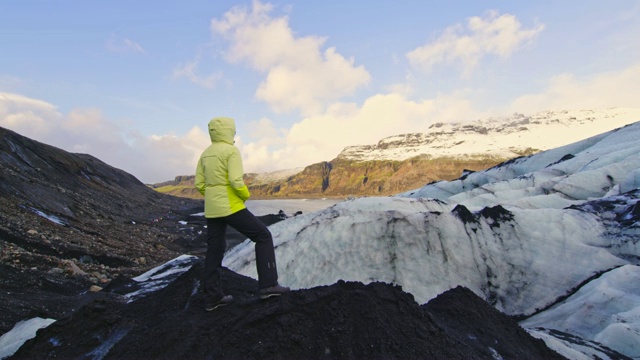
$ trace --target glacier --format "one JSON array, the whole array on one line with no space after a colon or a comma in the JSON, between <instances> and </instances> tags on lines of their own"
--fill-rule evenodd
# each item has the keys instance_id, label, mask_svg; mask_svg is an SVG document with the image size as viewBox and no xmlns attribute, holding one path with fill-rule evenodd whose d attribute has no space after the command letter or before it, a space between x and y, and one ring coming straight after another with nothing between
<instances>
[{"instance_id":1,"label":"glacier","mask_svg":"<svg viewBox=\"0 0 640 360\"><path fill-rule=\"evenodd\" d=\"M331 284L339 280L368 282L381 281L399 285L421 304L458 285L469 288L499 310L522 319L520 325L568 358L608 357L598 347L610 348L632 358L640 359L640 302L636 288L640 281L640 130L640 121L627 126L537 154L514 159L487 170L466 174L455 181L441 181L391 197L365 197L341 202L326 209L288 219L272 226L281 283L298 289ZM253 245L248 240L226 253L223 265L238 273L257 278Z\"/></svg>"}]
</instances>

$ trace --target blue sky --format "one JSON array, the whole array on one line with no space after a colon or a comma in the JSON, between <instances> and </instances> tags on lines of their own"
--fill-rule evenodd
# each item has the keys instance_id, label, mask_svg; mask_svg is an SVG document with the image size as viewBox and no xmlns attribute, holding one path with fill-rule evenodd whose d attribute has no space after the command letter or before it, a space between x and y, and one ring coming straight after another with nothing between
<instances>
[{"instance_id":1,"label":"blue sky","mask_svg":"<svg viewBox=\"0 0 640 360\"><path fill-rule=\"evenodd\" d=\"M377 143L381 138L401 133L425 131L434 122L459 122L520 112L526 114L553 109L637 107L640 88L640 1L630 1L387 1L155 1L3 0L0 4L0 125L32 138L74 152L89 153L148 182L158 182L194 172L196 159L209 142L205 124L214 116L235 117L238 130L236 142L242 153L246 172L263 172L299 167L335 158L345 146Z\"/></svg>"}]
</instances>

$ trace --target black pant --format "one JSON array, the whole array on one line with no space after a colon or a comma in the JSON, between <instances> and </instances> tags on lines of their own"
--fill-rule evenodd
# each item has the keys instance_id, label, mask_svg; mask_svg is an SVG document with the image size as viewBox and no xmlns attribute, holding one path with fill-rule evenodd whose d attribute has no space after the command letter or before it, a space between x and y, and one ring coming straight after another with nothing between
<instances>
[{"instance_id":1,"label":"black pant","mask_svg":"<svg viewBox=\"0 0 640 360\"><path fill-rule=\"evenodd\" d=\"M204 292L215 299L221 298L224 294L221 288L219 269L222 265L222 261L226 247L225 231L228 224L255 243L255 249L259 288L264 288L277 285L278 278L272 236L267 227L246 208L226 217L216 218L207 218L207 250L203 278Z\"/></svg>"}]
</instances>

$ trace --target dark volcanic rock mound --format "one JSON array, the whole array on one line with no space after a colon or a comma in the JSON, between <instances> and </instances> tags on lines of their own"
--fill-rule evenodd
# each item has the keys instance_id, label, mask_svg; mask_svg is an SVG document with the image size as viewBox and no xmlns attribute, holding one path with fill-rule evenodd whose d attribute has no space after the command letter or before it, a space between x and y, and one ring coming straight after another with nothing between
<instances>
[{"instance_id":1,"label":"dark volcanic rock mound","mask_svg":"<svg viewBox=\"0 0 640 360\"><path fill-rule=\"evenodd\" d=\"M464 342L476 352L488 357L498 355L505 359L529 359L533 356L542 359L549 359L559 357L547 349L546 343L541 340L532 341L530 335L523 329L518 326L514 326L514 319L497 311L486 302L478 298L471 290L460 286L444 293L421 307L429 313L437 324L450 336Z\"/></svg>"},{"instance_id":2,"label":"dark volcanic rock mound","mask_svg":"<svg viewBox=\"0 0 640 360\"><path fill-rule=\"evenodd\" d=\"M236 298L236 303L208 312L203 311L201 295L197 292L202 265L201 261L165 288L129 304L109 298L101 299L84 307L71 316L40 330L37 337L24 345L11 359L95 358L114 359L130 358L161 359L189 358L194 359L297 359L334 358L363 359L386 358L409 359L494 359L498 356L507 359L549 359L562 358L544 346L543 342L530 337L510 318L500 313L470 291L461 288L453 290L423 307L399 287L381 283L339 282L333 285L295 291L278 298L257 300L257 282L227 270L223 274L223 287Z\"/></svg>"}]
</instances>

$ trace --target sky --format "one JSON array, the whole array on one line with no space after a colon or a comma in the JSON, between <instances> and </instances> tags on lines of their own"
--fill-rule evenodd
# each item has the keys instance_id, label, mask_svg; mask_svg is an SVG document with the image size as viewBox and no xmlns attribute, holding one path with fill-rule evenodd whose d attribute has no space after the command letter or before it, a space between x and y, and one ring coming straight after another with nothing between
<instances>
[{"instance_id":1,"label":"sky","mask_svg":"<svg viewBox=\"0 0 640 360\"><path fill-rule=\"evenodd\" d=\"M212 117L227 116L237 120L236 144L242 153L245 172L266 172L296 168L334 159L346 146L373 144L384 137L411 132L425 132L434 122L461 122L519 113L531 115L539 111L615 107L638 107L637 96L640 92L640 2L636 0L596 1L398 1L253 1L197 0L184 2L156 0L93 2L74 0L4 0L0 2L0 125L33 139L76 153L87 153L128 172L147 184L194 173L198 157L210 142L205 126Z\"/></svg>"}]
</instances>

